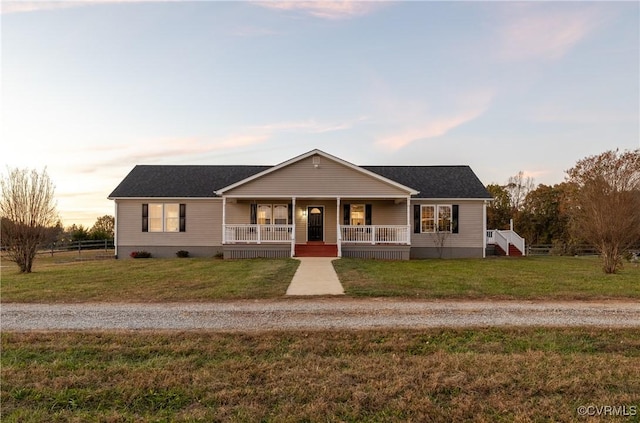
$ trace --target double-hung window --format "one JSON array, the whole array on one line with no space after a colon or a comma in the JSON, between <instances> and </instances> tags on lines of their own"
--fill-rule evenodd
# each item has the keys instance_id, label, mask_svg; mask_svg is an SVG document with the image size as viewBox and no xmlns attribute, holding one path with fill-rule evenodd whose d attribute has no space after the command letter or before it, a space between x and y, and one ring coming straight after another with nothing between
<instances>
[{"instance_id":1,"label":"double-hung window","mask_svg":"<svg viewBox=\"0 0 640 423\"><path fill-rule=\"evenodd\" d=\"M279 225L284 225L288 224L289 216L288 204L258 204L257 207L257 224L264 225L276 224Z\"/></svg>"},{"instance_id":2,"label":"double-hung window","mask_svg":"<svg viewBox=\"0 0 640 423\"><path fill-rule=\"evenodd\" d=\"M421 212L421 232L425 233L426 232L435 232L435 223L436 219L435 216L436 210L435 206L431 205L423 205Z\"/></svg>"},{"instance_id":3,"label":"double-hung window","mask_svg":"<svg viewBox=\"0 0 640 423\"><path fill-rule=\"evenodd\" d=\"M273 216L274 224L279 225L286 225L288 222L288 205L284 204L274 204L273 207Z\"/></svg>"},{"instance_id":4,"label":"double-hung window","mask_svg":"<svg viewBox=\"0 0 640 423\"><path fill-rule=\"evenodd\" d=\"M352 204L350 210L350 224L356 226L365 224L365 204Z\"/></svg>"},{"instance_id":5,"label":"double-hung window","mask_svg":"<svg viewBox=\"0 0 640 423\"><path fill-rule=\"evenodd\" d=\"M261 225L268 225L272 223L272 207L273 206L269 205L260 204L258 206L257 223Z\"/></svg>"},{"instance_id":6,"label":"double-hung window","mask_svg":"<svg viewBox=\"0 0 640 423\"><path fill-rule=\"evenodd\" d=\"M148 204L143 204L142 211L142 232L184 232L186 225L186 205L175 203L150 203Z\"/></svg>"},{"instance_id":7,"label":"double-hung window","mask_svg":"<svg viewBox=\"0 0 640 423\"><path fill-rule=\"evenodd\" d=\"M438 214L437 212L438 220L438 224L437 228L438 232L452 232L452 209L451 205L438 205Z\"/></svg>"},{"instance_id":8,"label":"double-hung window","mask_svg":"<svg viewBox=\"0 0 640 423\"><path fill-rule=\"evenodd\" d=\"M421 205L421 233L446 232L452 232L452 205Z\"/></svg>"},{"instance_id":9,"label":"double-hung window","mask_svg":"<svg viewBox=\"0 0 640 423\"><path fill-rule=\"evenodd\" d=\"M149 204L149 217L148 232L164 232L163 219L163 214L164 204Z\"/></svg>"},{"instance_id":10,"label":"double-hung window","mask_svg":"<svg viewBox=\"0 0 640 423\"><path fill-rule=\"evenodd\" d=\"M179 211L179 204L165 204L164 213L164 232L179 232L179 222L180 218Z\"/></svg>"}]
</instances>

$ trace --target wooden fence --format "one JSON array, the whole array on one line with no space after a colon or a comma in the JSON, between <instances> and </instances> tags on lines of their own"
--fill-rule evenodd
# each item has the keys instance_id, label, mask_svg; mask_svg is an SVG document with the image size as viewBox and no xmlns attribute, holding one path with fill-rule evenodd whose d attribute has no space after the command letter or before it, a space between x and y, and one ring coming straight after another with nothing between
<instances>
[{"instance_id":1,"label":"wooden fence","mask_svg":"<svg viewBox=\"0 0 640 423\"><path fill-rule=\"evenodd\" d=\"M109 258L115 255L114 239L105 239L103 240L91 240L77 241L66 243L54 243L50 245L45 249L40 250L37 254L49 254L53 257L56 253L71 252L77 251L78 255L86 254L90 254L94 256L104 256L105 258Z\"/></svg>"},{"instance_id":2,"label":"wooden fence","mask_svg":"<svg viewBox=\"0 0 640 423\"><path fill-rule=\"evenodd\" d=\"M527 246L527 255L576 255L580 256L599 255L595 247L588 245L580 245L564 247L559 246L555 246L551 244L536 244Z\"/></svg>"}]
</instances>

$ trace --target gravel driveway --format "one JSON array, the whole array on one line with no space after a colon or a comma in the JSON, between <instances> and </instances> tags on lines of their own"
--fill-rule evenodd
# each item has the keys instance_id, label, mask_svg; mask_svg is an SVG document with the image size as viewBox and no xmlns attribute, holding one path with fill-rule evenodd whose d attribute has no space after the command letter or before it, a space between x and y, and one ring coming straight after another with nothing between
<instances>
[{"instance_id":1,"label":"gravel driveway","mask_svg":"<svg viewBox=\"0 0 640 423\"><path fill-rule=\"evenodd\" d=\"M243 301L212 303L176 303L154 304L104 303L74 304L4 304L0 306L1 330L29 330L185 330L254 331L290 329L356 329L502 326L588 326L611 327L640 327L640 304L633 302L530 302L504 301L420 301L389 299L337 299L333 298Z\"/></svg>"}]
</instances>

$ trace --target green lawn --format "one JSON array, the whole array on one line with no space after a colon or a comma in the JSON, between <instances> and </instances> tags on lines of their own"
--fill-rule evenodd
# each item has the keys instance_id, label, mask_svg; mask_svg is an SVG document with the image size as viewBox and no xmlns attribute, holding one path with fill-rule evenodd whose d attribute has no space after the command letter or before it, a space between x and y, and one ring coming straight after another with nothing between
<instances>
[{"instance_id":1,"label":"green lawn","mask_svg":"<svg viewBox=\"0 0 640 423\"><path fill-rule=\"evenodd\" d=\"M600 260L594 257L537 257L520 258L452 259L437 260L387 261L343 259L333 263L348 296L397 296L417 298L504 299L550 299L554 300L627 298L634 299L640 298L640 266L628 262L619 274L607 275L602 272Z\"/></svg>"},{"instance_id":2,"label":"green lawn","mask_svg":"<svg viewBox=\"0 0 640 423\"><path fill-rule=\"evenodd\" d=\"M33 274L19 274L13 263L3 261L0 291L2 302L99 302L120 301L129 302L208 301L250 298L282 298L300 262L290 259L225 260L196 258L76 261L62 256L48 257L44 256L37 259ZM606 275L601 271L599 259L591 257L528 257L524 258L507 258L388 261L347 259L336 260L334 264L347 295L353 297L392 296L427 299L540 299L557 300L640 299L640 267L628 263L619 274Z\"/></svg>"},{"instance_id":3,"label":"green lawn","mask_svg":"<svg viewBox=\"0 0 640 423\"><path fill-rule=\"evenodd\" d=\"M640 332L636 329L527 329L498 328L406 330L286 332L240 334L201 332L2 332L1 379L2 422L210 422L214 421L261 422L453 422L640 421ZM579 406L626 407L627 415L586 418L578 413Z\"/></svg>"},{"instance_id":4,"label":"green lawn","mask_svg":"<svg viewBox=\"0 0 640 423\"><path fill-rule=\"evenodd\" d=\"M249 298L270 298L283 296L299 264L296 260L286 259L224 260L195 258L75 261L43 257L36 260L33 274L19 274L16 267L2 267L1 297L3 302L151 302L176 301L206 301ZM12 265L12 263L3 261L3 265Z\"/></svg>"}]
</instances>

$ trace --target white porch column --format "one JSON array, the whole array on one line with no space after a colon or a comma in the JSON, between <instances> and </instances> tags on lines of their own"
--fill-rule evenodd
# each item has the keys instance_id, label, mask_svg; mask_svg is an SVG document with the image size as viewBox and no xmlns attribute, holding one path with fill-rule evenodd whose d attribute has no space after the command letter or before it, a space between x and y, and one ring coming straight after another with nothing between
<instances>
[{"instance_id":1,"label":"white porch column","mask_svg":"<svg viewBox=\"0 0 640 423\"><path fill-rule=\"evenodd\" d=\"M340 197L336 197L336 216L337 238L337 255L339 258L342 257L341 242L341 238L340 217L340 207L341 201Z\"/></svg>"},{"instance_id":2,"label":"white porch column","mask_svg":"<svg viewBox=\"0 0 640 423\"><path fill-rule=\"evenodd\" d=\"M224 195L222 198L222 245L226 244L226 198Z\"/></svg>"},{"instance_id":3,"label":"white porch column","mask_svg":"<svg viewBox=\"0 0 640 423\"><path fill-rule=\"evenodd\" d=\"M407 200L407 245L411 245L411 236L412 232L411 227L411 198L412 197L408 196L406 202Z\"/></svg>"},{"instance_id":4,"label":"white porch column","mask_svg":"<svg viewBox=\"0 0 640 423\"><path fill-rule=\"evenodd\" d=\"M292 197L292 209L291 213L292 217L292 225L291 246L291 257L293 258L295 255L296 233L296 197Z\"/></svg>"}]
</instances>

